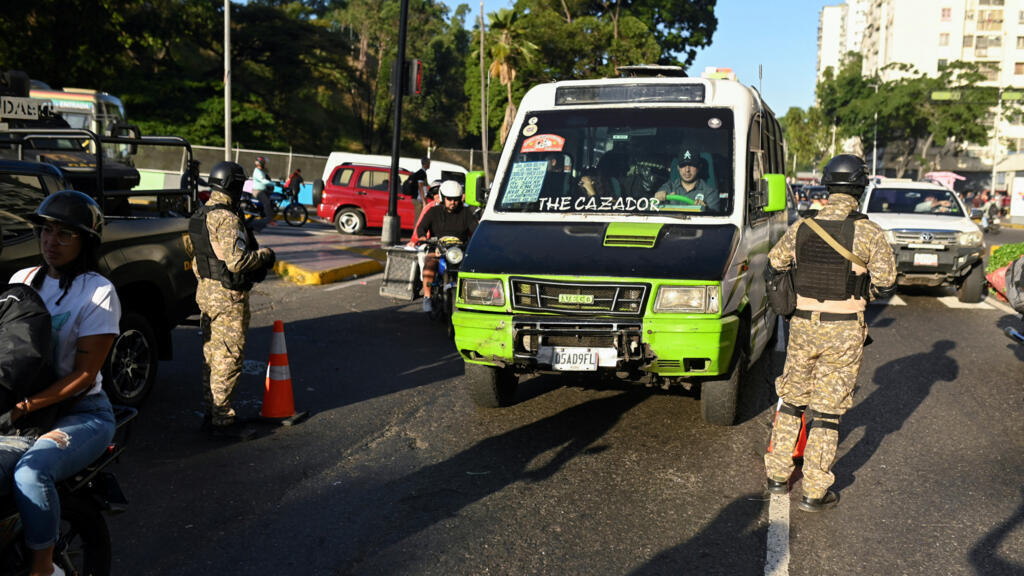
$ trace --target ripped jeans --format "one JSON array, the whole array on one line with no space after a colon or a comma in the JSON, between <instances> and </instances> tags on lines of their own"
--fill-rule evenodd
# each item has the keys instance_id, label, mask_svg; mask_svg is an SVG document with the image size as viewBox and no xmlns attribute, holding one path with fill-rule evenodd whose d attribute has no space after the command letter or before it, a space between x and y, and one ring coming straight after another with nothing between
<instances>
[{"instance_id":1,"label":"ripped jeans","mask_svg":"<svg viewBox=\"0 0 1024 576\"><path fill-rule=\"evenodd\" d=\"M0 497L7 497L12 491L24 525L26 545L31 549L44 549L56 543L60 519L60 507L56 483L72 476L100 456L113 437L115 430L115 420L111 405L105 393L89 394L78 400L72 409L58 419L53 430L37 438L13 436L0 436Z\"/></svg>"}]
</instances>

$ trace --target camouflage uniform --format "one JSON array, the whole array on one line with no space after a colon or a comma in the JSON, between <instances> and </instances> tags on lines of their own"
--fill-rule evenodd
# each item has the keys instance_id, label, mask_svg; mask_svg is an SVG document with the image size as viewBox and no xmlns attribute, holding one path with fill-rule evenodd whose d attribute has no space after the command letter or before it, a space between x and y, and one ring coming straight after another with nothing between
<instances>
[{"instance_id":1,"label":"camouflage uniform","mask_svg":"<svg viewBox=\"0 0 1024 576\"><path fill-rule=\"evenodd\" d=\"M230 401L241 373L246 336L250 318L248 291L229 290L218 280L200 277L195 258L192 266L198 279L196 302L202 314L201 321L204 357L203 378L204 396L214 426L232 425L235 415ZM268 258L268 249L256 250L249 248L243 222L236 213L220 209L209 211L206 220L210 241L216 255L232 273L256 272L265 266ZM231 204L231 198L223 192L212 190L208 205Z\"/></svg>"},{"instance_id":2,"label":"camouflage uniform","mask_svg":"<svg viewBox=\"0 0 1024 576\"><path fill-rule=\"evenodd\" d=\"M820 301L798 295L797 309L812 312L812 318L793 317L790 322L790 335L784 372L776 381L777 394L786 404L806 408L808 424L813 417L818 423L809 429L803 464L803 493L806 498L823 498L835 477L830 471L837 449L839 419L851 406L868 330L863 316L866 300ZM866 262L872 285L893 286L896 280L896 268L893 252L880 226L866 219L855 222L853 253ZM764 456L767 476L777 481L786 481L794 470L792 455L801 426L800 416L780 409L773 427L770 452ZM798 224L794 224L769 253L770 264L777 270L789 269L795 258ZM832 194L826 207L816 216L816 220L844 220L857 205L857 200L847 194ZM856 313L856 320L821 321L821 312ZM863 273L863 268L853 264L853 271Z\"/></svg>"}]
</instances>

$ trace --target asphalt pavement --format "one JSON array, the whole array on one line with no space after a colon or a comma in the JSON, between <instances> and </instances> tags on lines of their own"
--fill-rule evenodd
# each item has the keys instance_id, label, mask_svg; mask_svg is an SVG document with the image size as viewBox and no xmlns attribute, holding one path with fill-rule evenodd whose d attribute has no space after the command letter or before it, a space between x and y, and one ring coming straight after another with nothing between
<instances>
[{"instance_id":1,"label":"asphalt pavement","mask_svg":"<svg viewBox=\"0 0 1024 576\"><path fill-rule=\"evenodd\" d=\"M256 235L261 246L273 248L277 256L275 272L285 280L302 285L320 285L354 279L383 271L386 260L386 252L381 247L380 230L371 230L363 235L344 235L337 232L333 225L317 220L311 220L301 227L289 226L280 218Z\"/></svg>"}]
</instances>

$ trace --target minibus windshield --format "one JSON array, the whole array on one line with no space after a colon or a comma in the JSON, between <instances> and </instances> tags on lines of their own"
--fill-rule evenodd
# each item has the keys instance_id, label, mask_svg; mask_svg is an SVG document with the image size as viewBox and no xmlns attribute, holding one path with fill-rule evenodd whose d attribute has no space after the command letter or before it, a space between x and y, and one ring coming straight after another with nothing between
<instances>
[{"instance_id":1,"label":"minibus windshield","mask_svg":"<svg viewBox=\"0 0 1024 576\"><path fill-rule=\"evenodd\" d=\"M733 113L725 108L608 108L560 110L528 113L513 145L514 152L495 205L497 212L528 213L561 213L714 216L726 215L732 212L734 202Z\"/></svg>"}]
</instances>

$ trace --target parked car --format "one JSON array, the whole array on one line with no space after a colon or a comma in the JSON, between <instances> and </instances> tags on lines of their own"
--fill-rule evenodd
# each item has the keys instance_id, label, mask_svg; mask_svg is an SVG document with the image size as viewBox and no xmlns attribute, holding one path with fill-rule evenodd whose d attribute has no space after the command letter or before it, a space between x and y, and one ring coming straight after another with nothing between
<instances>
[{"instance_id":1,"label":"parked car","mask_svg":"<svg viewBox=\"0 0 1024 576\"><path fill-rule=\"evenodd\" d=\"M381 227L388 210L390 183L390 167L382 165L343 163L334 168L319 194L313 193L319 217L332 221L340 234L359 234L368 227ZM411 230L414 226L414 206L411 198L399 192L397 211L400 221L401 230ZM410 175L410 171L400 169L399 176L403 183Z\"/></svg>"},{"instance_id":2,"label":"parked car","mask_svg":"<svg viewBox=\"0 0 1024 576\"><path fill-rule=\"evenodd\" d=\"M955 193L938 185L925 182L895 181L891 179L869 187L861 199L861 211L885 230L885 234L895 253L898 273L897 283L901 285L956 286L958 298L964 302L976 302L984 298L983 234L970 218L969 211Z\"/></svg>"}]
</instances>

